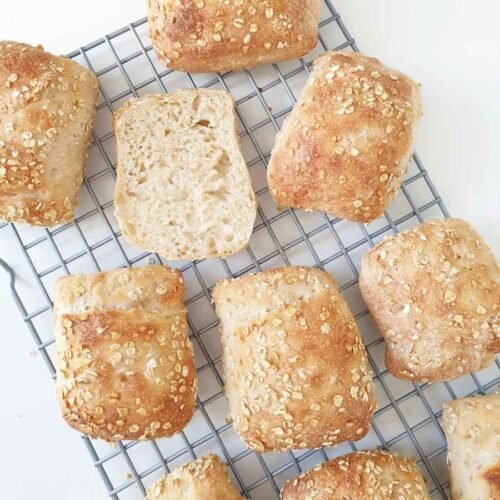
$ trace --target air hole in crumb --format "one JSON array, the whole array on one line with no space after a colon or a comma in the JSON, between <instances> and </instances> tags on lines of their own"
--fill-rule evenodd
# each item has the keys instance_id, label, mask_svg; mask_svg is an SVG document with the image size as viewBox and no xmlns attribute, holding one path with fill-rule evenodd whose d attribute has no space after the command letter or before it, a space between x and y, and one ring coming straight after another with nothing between
<instances>
[{"instance_id":1,"label":"air hole in crumb","mask_svg":"<svg viewBox=\"0 0 500 500\"><path fill-rule=\"evenodd\" d=\"M213 197L219 200L225 200L226 197L228 193L224 186L222 186L218 189L210 190L208 190L204 193L203 198L206 201L212 201Z\"/></svg>"},{"instance_id":2,"label":"air hole in crumb","mask_svg":"<svg viewBox=\"0 0 500 500\"><path fill-rule=\"evenodd\" d=\"M230 242L234 240L234 235L230 234L226 235L225 238L226 242Z\"/></svg>"},{"instance_id":3,"label":"air hole in crumb","mask_svg":"<svg viewBox=\"0 0 500 500\"><path fill-rule=\"evenodd\" d=\"M214 238L213 237L209 237L207 240L207 246L210 248L216 247L215 246L216 243Z\"/></svg>"},{"instance_id":4,"label":"air hole in crumb","mask_svg":"<svg viewBox=\"0 0 500 500\"><path fill-rule=\"evenodd\" d=\"M214 160L208 160L212 162L212 167L220 177L225 177L229 173L230 167L230 160L227 152L223 149L221 157L214 156Z\"/></svg>"},{"instance_id":5,"label":"air hole in crumb","mask_svg":"<svg viewBox=\"0 0 500 500\"><path fill-rule=\"evenodd\" d=\"M205 127L210 127L210 121L203 119L201 120L200 120L195 124Z\"/></svg>"},{"instance_id":6,"label":"air hole in crumb","mask_svg":"<svg viewBox=\"0 0 500 500\"><path fill-rule=\"evenodd\" d=\"M173 201L178 202L185 201L188 197L188 193L181 191L179 191L175 193L171 198Z\"/></svg>"},{"instance_id":7,"label":"air hole in crumb","mask_svg":"<svg viewBox=\"0 0 500 500\"><path fill-rule=\"evenodd\" d=\"M193 100L192 104L192 108L194 112L198 112L197 111L199 108L200 99L200 95L198 94L196 94Z\"/></svg>"}]
</instances>

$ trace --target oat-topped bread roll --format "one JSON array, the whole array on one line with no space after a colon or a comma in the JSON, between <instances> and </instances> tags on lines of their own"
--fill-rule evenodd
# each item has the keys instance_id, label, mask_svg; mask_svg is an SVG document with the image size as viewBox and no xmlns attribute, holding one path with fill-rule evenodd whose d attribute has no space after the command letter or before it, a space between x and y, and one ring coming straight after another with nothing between
<instances>
[{"instance_id":1,"label":"oat-topped bread roll","mask_svg":"<svg viewBox=\"0 0 500 500\"><path fill-rule=\"evenodd\" d=\"M445 405L443 413L443 427L448 441L448 463L450 472L451 494L452 500L496 500L500 499L500 394L470 397L453 401Z\"/></svg>"},{"instance_id":2,"label":"oat-topped bread roll","mask_svg":"<svg viewBox=\"0 0 500 500\"><path fill-rule=\"evenodd\" d=\"M218 282L214 290L213 295L221 325L226 392L235 429L248 446L260 452L331 446L343 441L360 439L367 433L375 406L371 373L364 347L353 316L330 275L317 269L298 267L286 267L243 277L235 280Z\"/></svg>"},{"instance_id":3,"label":"oat-topped bread roll","mask_svg":"<svg viewBox=\"0 0 500 500\"><path fill-rule=\"evenodd\" d=\"M250 238L256 216L256 201L247 167L240 149L233 98L225 91L201 89L197 90L182 90L166 95L149 96L129 101L114 116L118 155L117 180L115 195L115 213L126 240L141 249L159 253L168 260L197 259L228 256L246 247Z\"/></svg>"},{"instance_id":4,"label":"oat-topped bread roll","mask_svg":"<svg viewBox=\"0 0 500 500\"><path fill-rule=\"evenodd\" d=\"M23 222L34 225L51 226L72 220L77 202L77 194L83 179L84 167L98 96L98 87L95 75L72 60L47 53L42 48L9 41L0 41L0 219L12 222Z\"/></svg>"},{"instance_id":5,"label":"oat-topped bread roll","mask_svg":"<svg viewBox=\"0 0 500 500\"><path fill-rule=\"evenodd\" d=\"M406 173L412 152L416 127L421 111L418 85L408 77L381 64L379 60L356 53L329 52L316 59L314 69L298 102L278 135L268 169L268 180L273 199L281 206L323 211L341 218L368 223L381 215L395 196Z\"/></svg>"},{"instance_id":6,"label":"oat-topped bread roll","mask_svg":"<svg viewBox=\"0 0 500 500\"><path fill-rule=\"evenodd\" d=\"M209 454L199 459L186 463L171 473L166 475L150 488L146 496L146 500L242 500L241 496L235 487L230 481L227 470L222 461L215 454Z\"/></svg>"},{"instance_id":7,"label":"oat-topped bread roll","mask_svg":"<svg viewBox=\"0 0 500 500\"><path fill-rule=\"evenodd\" d=\"M66 276L58 280L55 289L54 305L56 348L57 392L63 416L70 426L87 435L107 440L130 439L144 440L172 435L182 430L191 418L194 410L196 390L196 376L192 348L187 333L183 278L178 271L163 266L151 266L135 269L129 268L94 274Z\"/></svg>"},{"instance_id":8,"label":"oat-topped bread roll","mask_svg":"<svg viewBox=\"0 0 500 500\"><path fill-rule=\"evenodd\" d=\"M318 37L318 26L320 11L320 0L240 0L236 1L218 0L147 0L150 34L154 48L160 60L173 69L192 72L208 72L238 70L268 63L272 63L303 56L312 50L316 45Z\"/></svg>"},{"instance_id":9,"label":"oat-topped bread roll","mask_svg":"<svg viewBox=\"0 0 500 500\"><path fill-rule=\"evenodd\" d=\"M482 369L495 360L495 353L500 352L500 328L499 317L500 295L500 273L495 257L475 230L466 222L456 219L443 219L423 223L413 229L387 238L370 250L363 260L360 278L360 288L365 301L386 342L386 366L392 374L399 378L421 382L434 382L454 379L464 374Z\"/></svg>"},{"instance_id":10,"label":"oat-topped bread roll","mask_svg":"<svg viewBox=\"0 0 500 500\"><path fill-rule=\"evenodd\" d=\"M342 456L318 466L294 479L285 483L281 493L282 500L343 500L348 499L379 500L426 500L430 498L423 476L413 460L384 451L363 451Z\"/></svg>"}]
</instances>

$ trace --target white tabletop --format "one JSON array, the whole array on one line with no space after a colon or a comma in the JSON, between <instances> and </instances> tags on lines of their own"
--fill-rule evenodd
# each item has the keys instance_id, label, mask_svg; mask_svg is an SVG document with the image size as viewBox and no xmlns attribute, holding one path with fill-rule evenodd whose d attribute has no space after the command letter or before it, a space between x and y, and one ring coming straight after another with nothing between
<instances>
[{"instance_id":1,"label":"white tabletop","mask_svg":"<svg viewBox=\"0 0 500 500\"><path fill-rule=\"evenodd\" d=\"M362 51L406 72L422 83L424 116L420 127L417 150L452 215L466 219L474 225L498 255L500 250L500 205L498 191L500 181L498 132L500 124L500 101L498 90L500 82L500 35L498 28L500 5L496 0L484 0L475 7L469 2L452 0L409 2L394 0L334 0L335 5ZM57 410L52 383L39 356L32 356L33 344L0 274L0 317L2 321L3 347L0 351L0 427L3 432L0 457L0 497L10 499L45 498L71 500L106 498L105 490L79 438L62 423ZM42 43L48 50L64 54L146 14L143 0L88 0L73 7L61 0L29 1L9 2L0 16L0 37L37 44ZM26 263L16 250L15 242L1 243L0 255L18 270Z\"/></svg>"}]
</instances>

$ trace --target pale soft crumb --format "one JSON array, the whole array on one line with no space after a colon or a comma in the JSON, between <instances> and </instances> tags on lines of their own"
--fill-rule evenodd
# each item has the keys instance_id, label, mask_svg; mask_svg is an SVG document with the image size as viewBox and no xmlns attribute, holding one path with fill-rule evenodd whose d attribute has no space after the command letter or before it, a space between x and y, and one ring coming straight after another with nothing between
<instances>
[{"instance_id":1,"label":"pale soft crumb","mask_svg":"<svg viewBox=\"0 0 500 500\"><path fill-rule=\"evenodd\" d=\"M246 246L251 234L256 214L256 205L247 168L240 150L235 128L234 106L231 98L226 92L205 90L185 90L164 96L150 96L134 101L116 116L116 129L118 141L118 180L116 198L116 212L125 238L131 243L145 250L157 252L168 259L198 259L232 254Z\"/></svg>"}]
</instances>

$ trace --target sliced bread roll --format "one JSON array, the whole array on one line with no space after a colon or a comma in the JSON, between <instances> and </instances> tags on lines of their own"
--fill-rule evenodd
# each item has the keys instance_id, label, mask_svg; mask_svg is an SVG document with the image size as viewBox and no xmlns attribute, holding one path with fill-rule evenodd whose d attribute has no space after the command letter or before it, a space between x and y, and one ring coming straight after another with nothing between
<instances>
[{"instance_id":1,"label":"sliced bread roll","mask_svg":"<svg viewBox=\"0 0 500 500\"><path fill-rule=\"evenodd\" d=\"M113 116L118 152L118 175L115 196L115 212L125 239L138 248L157 253L170 260L192 260L230 255L245 247L249 241L256 215L256 201L248 171L239 146L233 100L226 91L201 90L182 90L166 95L149 96L129 101Z\"/></svg>"}]
</instances>

